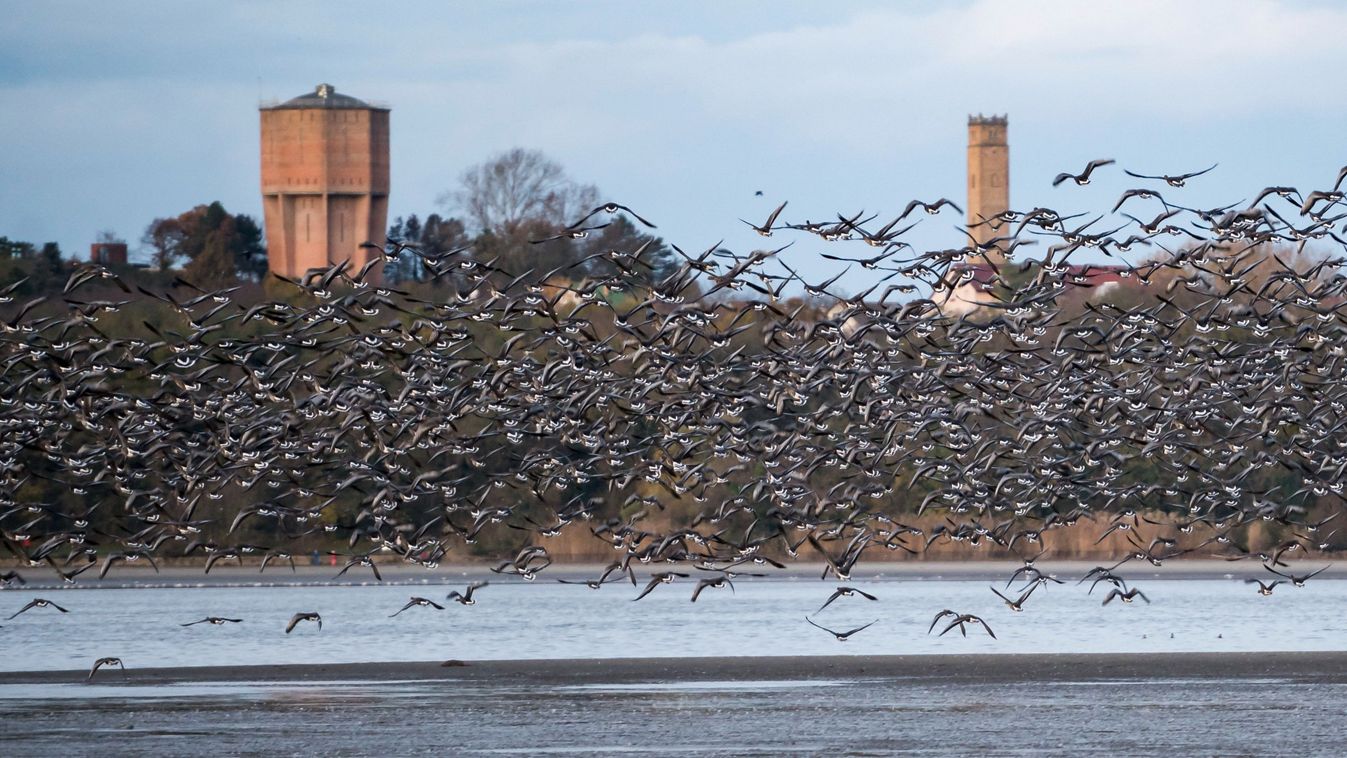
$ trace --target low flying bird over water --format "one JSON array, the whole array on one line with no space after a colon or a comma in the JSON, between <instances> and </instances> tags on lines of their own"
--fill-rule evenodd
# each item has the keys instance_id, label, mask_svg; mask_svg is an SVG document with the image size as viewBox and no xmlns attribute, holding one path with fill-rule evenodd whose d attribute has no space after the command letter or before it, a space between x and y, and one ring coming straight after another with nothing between
<instances>
[{"instance_id":1,"label":"low flying bird over water","mask_svg":"<svg viewBox=\"0 0 1347 758\"><path fill-rule=\"evenodd\" d=\"M263 557L259 567L259 573L263 573L270 562L274 560L283 560L288 562L292 570L292 573L297 573L296 565L292 555L288 551L270 550Z\"/></svg>"},{"instance_id":2,"label":"low flying bird over water","mask_svg":"<svg viewBox=\"0 0 1347 758\"><path fill-rule=\"evenodd\" d=\"M877 597L856 588L848 586L839 586L834 591L822 605L815 612L816 615L827 607L840 597L851 597L857 595L871 601L878 601Z\"/></svg>"},{"instance_id":3,"label":"low flying bird over water","mask_svg":"<svg viewBox=\"0 0 1347 758\"><path fill-rule=\"evenodd\" d=\"M125 673L125 667L121 658L117 657L103 657L96 660L89 673L86 682L91 681L96 673L105 666L117 666Z\"/></svg>"},{"instance_id":4,"label":"low flying bird over water","mask_svg":"<svg viewBox=\"0 0 1347 758\"><path fill-rule=\"evenodd\" d=\"M1258 579L1252 578L1244 579L1245 584L1258 584L1258 594L1262 596L1270 596L1277 585L1284 583L1282 580L1274 580L1268 584Z\"/></svg>"},{"instance_id":5,"label":"low flying bird over water","mask_svg":"<svg viewBox=\"0 0 1347 758\"><path fill-rule=\"evenodd\" d=\"M6 619L11 620L28 611L35 608L44 608L51 607L63 614L68 613L67 609L49 600L39 598L35 598L26 604L19 610Z\"/></svg>"},{"instance_id":6,"label":"low flying bird over water","mask_svg":"<svg viewBox=\"0 0 1347 758\"><path fill-rule=\"evenodd\" d=\"M372 572L377 581L382 581L382 577L375 562L370 554L365 554L350 557L338 572L334 578L340 577L353 567L358 566L368 567Z\"/></svg>"},{"instance_id":7,"label":"low flying bird over water","mask_svg":"<svg viewBox=\"0 0 1347 758\"><path fill-rule=\"evenodd\" d=\"M834 636L837 641L841 642L845 642L853 635L868 628L878 621L878 619L858 627L843 632L839 632L820 625L816 623L807 616L804 618L808 623L815 627L825 631Z\"/></svg>"},{"instance_id":8,"label":"low flying bird over water","mask_svg":"<svg viewBox=\"0 0 1347 758\"><path fill-rule=\"evenodd\" d=\"M180 624L180 626L187 627L204 623L216 626L220 626L229 623L241 623L244 619L209 616L196 621Z\"/></svg>"},{"instance_id":9,"label":"low flying bird over water","mask_svg":"<svg viewBox=\"0 0 1347 758\"><path fill-rule=\"evenodd\" d=\"M535 579L538 573L551 565L552 561L545 548L538 546L526 546L517 553L514 559L502 562L497 566L490 569L493 573L502 574L516 574L528 582Z\"/></svg>"},{"instance_id":10,"label":"low flying bird over water","mask_svg":"<svg viewBox=\"0 0 1347 758\"><path fill-rule=\"evenodd\" d=\"M1126 604L1131 604L1135 598L1139 597L1148 604L1151 602L1148 597L1137 588L1134 587L1125 591L1115 588L1110 591L1105 597L1100 605L1107 605L1115 598L1119 599Z\"/></svg>"},{"instance_id":11,"label":"low flying bird over water","mask_svg":"<svg viewBox=\"0 0 1347 758\"><path fill-rule=\"evenodd\" d=\"M719 588L728 587L734 592L733 584L729 577L723 576L714 577L700 580L695 587L691 598L691 602L696 602L703 590L710 588L714 589Z\"/></svg>"},{"instance_id":12,"label":"low flying bird over water","mask_svg":"<svg viewBox=\"0 0 1347 758\"><path fill-rule=\"evenodd\" d=\"M159 572L158 566L148 552L138 551L129 553L114 553L110 554L104 559L104 563L99 573L99 579L105 578L109 570L114 563L121 562L132 563L143 558L153 569L157 575ZM209 563L207 569L209 569Z\"/></svg>"},{"instance_id":13,"label":"low flying bird over water","mask_svg":"<svg viewBox=\"0 0 1347 758\"><path fill-rule=\"evenodd\" d=\"M458 603L465 606L473 605L477 602L473 595L476 591L489 585L489 582L471 583L462 593L456 590L451 592L447 595L447 599Z\"/></svg>"},{"instance_id":14,"label":"low flying bird over water","mask_svg":"<svg viewBox=\"0 0 1347 758\"><path fill-rule=\"evenodd\" d=\"M672 583L675 578L688 578L690 574L675 572L659 572L653 574L645 588L632 601L638 601L643 598L655 589L658 585Z\"/></svg>"},{"instance_id":15,"label":"low flying bird over water","mask_svg":"<svg viewBox=\"0 0 1347 758\"><path fill-rule=\"evenodd\" d=\"M988 624L978 616L970 614L954 614L954 619L936 636L942 636L953 629L958 628L962 635L967 638L967 625L970 624L981 626L988 635L995 640L996 636Z\"/></svg>"},{"instance_id":16,"label":"low flying bird over water","mask_svg":"<svg viewBox=\"0 0 1347 758\"><path fill-rule=\"evenodd\" d=\"M1092 594L1096 586L1101 582L1106 582L1116 588L1126 590L1127 586L1126 582L1122 577L1103 567L1098 567L1098 569L1093 571L1081 580L1078 584L1083 582L1091 576L1094 576L1087 594Z\"/></svg>"},{"instance_id":17,"label":"low flying bird over water","mask_svg":"<svg viewBox=\"0 0 1347 758\"><path fill-rule=\"evenodd\" d=\"M1017 612L1023 611L1023 604L1032 594L1036 588L1041 585L1037 582L1032 584L1015 599L1009 598L993 587L989 589L998 596L1010 610Z\"/></svg>"},{"instance_id":18,"label":"low flying bird over water","mask_svg":"<svg viewBox=\"0 0 1347 758\"><path fill-rule=\"evenodd\" d=\"M444 606L438 604L431 600L421 597L413 596L408 602L397 611L389 616L390 618L394 617L411 608L419 606L424 607L428 606L438 610L444 610Z\"/></svg>"},{"instance_id":19,"label":"low flying bird over water","mask_svg":"<svg viewBox=\"0 0 1347 758\"><path fill-rule=\"evenodd\" d=\"M608 565L598 579L577 581L560 578L556 581L563 584L582 584L593 590L600 589L604 584L623 581L624 576L630 581L633 587L637 586L635 575L628 564L621 562L615 562Z\"/></svg>"},{"instance_id":20,"label":"low flying bird over water","mask_svg":"<svg viewBox=\"0 0 1347 758\"><path fill-rule=\"evenodd\" d=\"M1304 587L1307 581L1330 568L1331 564L1323 567L1307 574L1300 575L1280 572L1265 563L1264 568L1268 571L1287 580L1296 587Z\"/></svg>"},{"instance_id":21,"label":"low flying bird over water","mask_svg":"<svg viewBox=\"0 0 1347 758\"><path fill-rule=\"evenodd\" d=\"M315 612L300 612L293 615L286 626L285 631L287 635L293 631L299 623L306 621L316 622L318 629L322 630L322 619L319 613Z\"/></svg>"}]
</instances>

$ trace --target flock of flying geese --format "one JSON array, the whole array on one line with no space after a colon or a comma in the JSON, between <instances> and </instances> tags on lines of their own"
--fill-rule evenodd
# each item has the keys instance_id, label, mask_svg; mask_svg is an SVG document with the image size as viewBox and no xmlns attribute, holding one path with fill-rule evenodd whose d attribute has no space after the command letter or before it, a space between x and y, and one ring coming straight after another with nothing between
<instances>
[{"instance_id":1,"label":"flock of flying geese","mask_svg":"<svg viewBox=\"0 0 1347 758\"><path fill-rule=\"evenodd\" d=\"M513 535L520 550L492 571L532 581L552 564L547 542L570 526L611 545L617 558L585 586L637 580L635 567L661 565L635 599L701 571L690 599L801 554L824 562L823 578L846 582L864 553L918 554L944 544L1022 557L1023 588L997 597L1015 612L1056 579L1033 565L1059 530L1097 525L1099 549L1118 553L1080 580L1110 586L1102 602L1150 600L1122 577L1128 563L1155 565L1186 554L1257 560L1276 580L1249 579L1264 596L1285 580L1299 586L1320 572L1294 573L1286 559L1330 548L1347 481L1347 281L1342 271L1345 169L1324 189L1264 188L1253 200L1210 209L1183 206L1173 192L1208 172L1132 176L1144 184L1118 199L1133 214L1106 232L1095 228L1105 218L1038 207L973 222L993 231L954 249L915 251L903 235L955 203L914 201L887 224L861 212L822 222L784 222L785 203L752 228L765 239L789 234L819 246L823 257L875 272L866 290L850 295L798 275L783 246L737 254L718 244L692 255L675 247L677 270L654 278L649 246L601 252L550 271L505 271L470 247L436 254L392 243L384 259L417 255L439 283L432 295L389 287L344 263L295 279L277 276L261 301L182 283L163 293L143 290L101 265L79 264L60 295L23 300L17 283L0 290L0 542L20 567L47 567L67 581L164 556L203 556L207 572L220 562L282 564L319 539L346 541L344 573L398 560L432 568L482 535ZM1095 293L1079 256L1104 256L1119 265L1120 297ZM170 315L129 335L107 326L107 316L150 303ZM581 238L619 212L653 227L622 204L601 205L554 238ZM949 309L970 280L969 262L993 272L974 308ZM991 627L977 616L945 608L931 622L944 633ZM56 482L73 497L44 503L24 494L28 483ZM1052 182L1084 184L1114 162L1102 159ZM1017 262L1015 248L1031 240L1046 244L1042 260ZM819 610L846 596L875 597L843 584ZM295 614L285 632L310 621L322 628L318 613ZM871 626L839 631L808 621L843 641ZM447 598L471 605L477 585ZM444 607L416 596L392 616L416 606ZM37 598L18 613L53 605ZM237 622L210 616L191 624Z\"/></svg>"}]
</instances>

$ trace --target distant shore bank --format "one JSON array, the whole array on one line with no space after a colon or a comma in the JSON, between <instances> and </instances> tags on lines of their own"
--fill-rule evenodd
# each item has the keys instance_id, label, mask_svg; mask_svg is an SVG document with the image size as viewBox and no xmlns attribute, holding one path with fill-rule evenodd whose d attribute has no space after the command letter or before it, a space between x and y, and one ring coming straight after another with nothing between
<instances>
[{"instance_id":1,"label":"distant shore bank","mask_svg":"<svg viewBox=\"0 0 1347 758\"><path fill-rule=\"evenodd\" d=\"M158 572L144 563L133 566L117 566L102 580L92 570L71 583L63 582L49 567L17 568L28 584L11 584L4 592L28 589L118 589L144 587L239 586L306 586L454 584L466 581L522 581L517 575L492 573L487 564L446 564L433 569L401 564L380 564L380 580L368 568L354 567L339 576L340 567L301 565L292 571L288 565L270 566L263 573L255 566L215 566L208 575L201 566L162 566ZM861 564L853 574L852 581L920 580L925 581L956 580L1003 581L1024 564L1018 561L988 560L984 561L935 561ZM1137 560L1114 569L1132 579L1213 579L1266 577L1258 562L1253 560L1176 559L1157 566ZM745 564L732 568L734 572L767 574L745 581L818 580L825 568L822 562L793 562L783 569ZM562 579L573 581L595 578L604 571L604 564L575 563L554 566L540 573L534 581L544 583ZM1078 579L1100 564L1090 561L1041 561L1035 566L1045 573L1068 581ZM667 568L666 564L633 563L632 568L641 576ZM1347 578L1347 568L1340 574L1330 568L1321 579Z\"/></svg>"}]
</instances>

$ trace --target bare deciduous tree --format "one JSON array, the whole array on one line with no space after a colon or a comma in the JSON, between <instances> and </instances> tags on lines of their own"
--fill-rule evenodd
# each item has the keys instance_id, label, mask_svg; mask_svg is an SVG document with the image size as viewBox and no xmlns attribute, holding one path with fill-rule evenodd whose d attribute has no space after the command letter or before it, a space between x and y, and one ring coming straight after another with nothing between
<instances>
[{"instance_id":1,"label":"bare deciduous tree","mask_svg":"<svg viewBox=\"0 0 1347 758\"><path fill-rule=\"evenodd\" d=\"M576 183L568 177L562 167L539 151L514 148L468 170L461 177L459 190L443 194L439 199L444 205L462 209L467 217L481 230L505 237L513 237L527 224L541 222L554 226L563 226L582 215L597 203L597 187Z\"/></svg>"}]
</instances>

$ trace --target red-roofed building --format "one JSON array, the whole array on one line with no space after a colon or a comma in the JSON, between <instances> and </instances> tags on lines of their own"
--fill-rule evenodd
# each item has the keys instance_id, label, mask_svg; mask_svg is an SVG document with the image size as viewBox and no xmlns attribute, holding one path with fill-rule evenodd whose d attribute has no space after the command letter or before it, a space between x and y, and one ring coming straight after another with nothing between
<instances>
[{"instance_id":1,"label":"red-roofed building","mask_svg":"<svg viewBox=\"0 0 1347 758\"><path fill-rule=\"evenodd\" d=\"M120 242L102 242L91 244L90 253L90 262L106 265L128 265L128 247L126 243Z\"/></svg>"}]
</instances>

